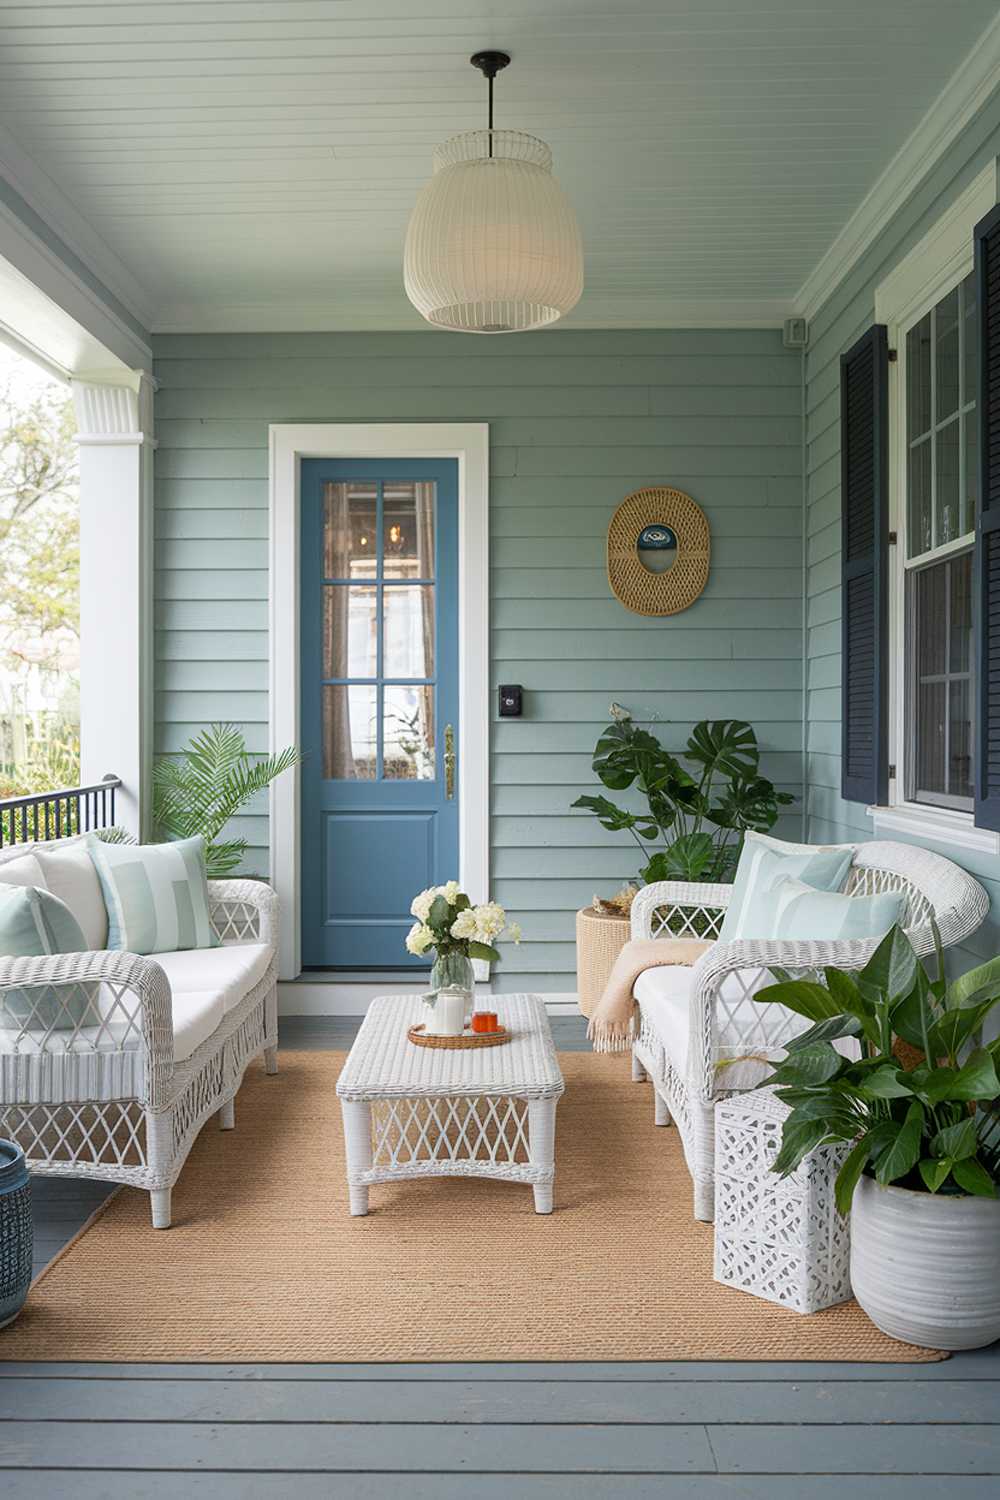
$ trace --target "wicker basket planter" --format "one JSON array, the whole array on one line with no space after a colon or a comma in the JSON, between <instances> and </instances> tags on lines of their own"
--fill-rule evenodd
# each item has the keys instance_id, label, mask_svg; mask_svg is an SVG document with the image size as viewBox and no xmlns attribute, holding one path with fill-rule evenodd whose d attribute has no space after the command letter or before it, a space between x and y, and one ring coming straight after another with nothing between
<instances>
[{"instance_id":1,"label":"wicker basket planter","mask_svg":"<svg viewBox=\"0 0 1000 1500\"><path fill-rule=\"evenodd\" d=\"M577 913L576 924L577 971L577 990L581 1012L589 1018L602 995L615 960L631 935L630 917L605 914L590 908L583 908Z\"/></svg>"}]
</instances>

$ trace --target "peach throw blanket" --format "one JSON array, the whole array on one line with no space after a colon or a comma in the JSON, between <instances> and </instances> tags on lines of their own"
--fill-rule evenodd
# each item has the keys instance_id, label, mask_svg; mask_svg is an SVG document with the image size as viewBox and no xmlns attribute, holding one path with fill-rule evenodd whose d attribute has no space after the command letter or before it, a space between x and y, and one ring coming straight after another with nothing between
<instances>
[{"instance_id":1,"label":"peach throw blanket","mask_svg":"<svg viewBox=\"0 0 1000 1500\"><path fill-rule=\"evenodd\" d=\"M639 976L648 968L669 965L692 966L712 944L703 940L673 938L661 939L632 940L625 945L616 959L603 994L589 1021L588 1036L596 1052L621 1052L629 1049L637 1031L637 1008L633 996L633 987Z\"/></svg>"}]
</instances>

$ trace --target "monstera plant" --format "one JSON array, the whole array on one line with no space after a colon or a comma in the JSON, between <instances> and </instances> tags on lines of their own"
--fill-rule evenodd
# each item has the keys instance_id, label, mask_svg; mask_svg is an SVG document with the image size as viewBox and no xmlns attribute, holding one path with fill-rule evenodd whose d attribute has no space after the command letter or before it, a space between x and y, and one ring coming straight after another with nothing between
<instances>
[{"instance_id":1,"label":"monstera plant","mask_svg":"<svg viewBox=\"0 0 1000 1500\"><path fill-rule=\"evenodd\" d=\"M794 800L759 773L759 748L753 728L744 721L703 721L694 727L682 759L668 752L653 733L637 724L628 709L612 703L612 722L603 730L594 752L593 769L606 789L619 792L634 788L646 806L637 810L622 806L601 795L580 797L571 805L591 811L608 831L629 831L645 857L639 876L646 884L657 880L726 881L731 880L747 829L767 832L776 822L780 807Z\"/></svg>"}]
</instances>

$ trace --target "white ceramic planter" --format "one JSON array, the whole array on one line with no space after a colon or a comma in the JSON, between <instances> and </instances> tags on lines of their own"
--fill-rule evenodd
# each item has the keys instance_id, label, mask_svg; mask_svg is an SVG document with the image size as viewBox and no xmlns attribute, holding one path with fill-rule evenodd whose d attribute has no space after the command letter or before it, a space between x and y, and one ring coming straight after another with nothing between
<instances>
[{"instance_id":1,"label":"white ceramic planter","mask_svg":"<svg viewBox=\"0 0 1000 1500\"><path fill-rule=\"evenodd\" d=\"M430 1035L447 1036L459 1036L464 1029L466 1013L468 1006L468 994L462 989L442 989L433 994L424 996L424 1020L425 1032Z\"/></svg>"},{"instance_id":2,"label":"white ceramic planter","mask_svg":"<svg viewBox=\"0 0 1000 1500\"><path fill-rule=\"evenodd\" d=\"M979 1348L1000 1338L1000 1199L936 1195L895 1187L883 1187L864 1175L855 1190L851 1218L851 1281L857 1301L879 1329L900 1341L946 1350Z\"/></svg>"}]
</instances>

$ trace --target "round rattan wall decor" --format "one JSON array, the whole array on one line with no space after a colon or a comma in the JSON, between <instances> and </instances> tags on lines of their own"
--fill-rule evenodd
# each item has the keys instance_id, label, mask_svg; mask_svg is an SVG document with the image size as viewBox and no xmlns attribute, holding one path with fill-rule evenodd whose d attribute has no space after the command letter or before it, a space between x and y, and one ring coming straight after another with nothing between
<instances>
[{"instance_id":1,"label":"round rattan wall decor","mask_svg":"<svg viewBox=\"0 0 1000 1500\"><path fill-rule=\"evenodd\" d=\"M607 569L611 590L630 611L647 616L675 614L689 607L700 596L708 580L710 556L710 533L708 521L698 504L686 494L671 487L652 487L632 493L618 507L608 528Z\"/></svg>"}]
</instances>

